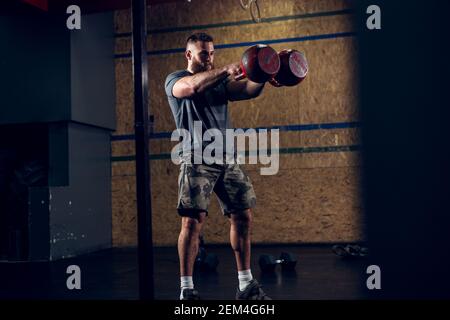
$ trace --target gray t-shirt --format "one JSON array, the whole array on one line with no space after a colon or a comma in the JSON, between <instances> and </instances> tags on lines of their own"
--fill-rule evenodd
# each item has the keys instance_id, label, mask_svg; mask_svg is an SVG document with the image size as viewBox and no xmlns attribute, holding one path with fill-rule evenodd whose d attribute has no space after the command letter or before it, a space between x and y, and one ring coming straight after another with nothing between
<instances>
[{"instance_id":1,"label":"gray t-shirt","mask_svg":"<svg viewBox=\"0 0 450 320\"><path fill-rule=\"evenodd\" d=\"M175 120L176 128L188 130L191 136L190 152L199 147L198 143L207 129L217 129L221 131L224 138L220 143L222 143L224 154L226 150L225 143L225 133L230 124L228 113L228 96L226 87L227 79L221 82L215 87L208 89L203 94L198 94L192 98L184 98L180 99L173 96L173 87L178 80L186 76L193 74L186 70L179 70L168 75L165 82L165 89L170 107ZM203 150L212 141L203 141L201 149ZM179 151L183 151L186 156L189 152L185 145ZM194 122L196 122L196 126L194 129Z\"/></svg>"}]
</instances>

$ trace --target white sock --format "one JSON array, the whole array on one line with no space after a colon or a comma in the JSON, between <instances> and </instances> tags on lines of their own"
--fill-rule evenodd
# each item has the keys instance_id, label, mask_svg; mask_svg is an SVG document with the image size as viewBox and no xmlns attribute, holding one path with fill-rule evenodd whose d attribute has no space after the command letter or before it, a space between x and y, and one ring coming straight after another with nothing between
<instances>
[{"instance_id":1,"label":"white sock","mask_svg":"<svg viewBox=\"0 0 450 320\"><path fill-rule=\"evenodd\" d=\"M181 288L180 299L182 299L182 294L184 289L194 289L193 278L192 276L181 276L180 279L180 286Z\"/></svg>"},{"instance_id":2,"label":"white sock","mask_svg":"<svg viewBox=\"0 0 450 320\"><path fill-rule=\"evenodd\" d=\"M239 286L239 290L242 291L246 288L249 283L253 280L253 275L252 277L251 269L247 269L249 270L238 271Z\"/></svg>"}]
</instances>

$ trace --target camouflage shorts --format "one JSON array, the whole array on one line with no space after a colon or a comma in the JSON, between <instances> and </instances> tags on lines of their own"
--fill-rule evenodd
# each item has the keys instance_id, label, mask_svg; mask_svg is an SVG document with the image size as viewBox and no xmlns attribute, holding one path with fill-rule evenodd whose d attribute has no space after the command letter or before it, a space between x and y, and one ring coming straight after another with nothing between
<instances>
[{"instance_id":1,"label":"camouflage shorts","mask_svg":"<svg viewBox=\"0 0 450 320\"><path fill-rule=\"evenodd\" d=\"M215 164L211 165L182 163L180 167L178 199L178 213L182 216L194 216L203 211L208 213L208 209L212 192L214 192L218 198L222 211L224 215L229 215L234 212L241 211L249 208L253 208L256 204L256 196L250 179L243 171L238 164L227 164L223 165Z\"/></svg>"}]
</instances>

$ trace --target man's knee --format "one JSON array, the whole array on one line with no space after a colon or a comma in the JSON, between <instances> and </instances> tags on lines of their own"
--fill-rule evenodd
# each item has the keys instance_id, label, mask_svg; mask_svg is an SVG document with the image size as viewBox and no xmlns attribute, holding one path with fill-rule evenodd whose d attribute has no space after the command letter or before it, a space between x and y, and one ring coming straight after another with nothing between
<instances>
[{"instance_id":1,"label":"man's knee","mask_svg":"<svg viewBox=\"0 0 450 320\"><path fill-rule=\"evenodd\" d=\"M241 228L248 228L251 226L253 219L252 210L250 209L245 209L247 210L240 211L233 213L230 215L230 219L231 223Z\"/></svg>"},{"instance_id":2,"label":"man's knee","mask_svg":"<svg viewBox=\"0 0 450 320\"><path fill-rule=\"evenodd\" d=\"M201 228L206 216L206 213L202 212L203 213L199 213L197 217L182 217L182 230L191 233L200 232Z\"/></svg>"}]
</instances>

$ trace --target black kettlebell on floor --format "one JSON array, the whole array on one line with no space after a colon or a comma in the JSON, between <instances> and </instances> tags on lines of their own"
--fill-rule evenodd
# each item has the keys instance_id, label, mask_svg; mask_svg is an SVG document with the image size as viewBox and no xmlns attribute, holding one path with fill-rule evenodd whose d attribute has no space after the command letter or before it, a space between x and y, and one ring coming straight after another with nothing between
<instances>
[{"instance_id":1,"label":"black kettlebell on floor","mask_svg":"<svg viewBox=\"0 0 450 320\"><path fill-rule=\"evenodd\" d=\"M211 253L207 253L205 246L204 240L203 236L199 236L199 247L197 256L195 261L194 268L195 271L206 272L214 272L217 268L219 261L217 255Z\"/></svg>"}]
</instances>

